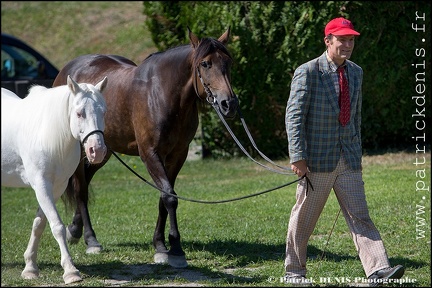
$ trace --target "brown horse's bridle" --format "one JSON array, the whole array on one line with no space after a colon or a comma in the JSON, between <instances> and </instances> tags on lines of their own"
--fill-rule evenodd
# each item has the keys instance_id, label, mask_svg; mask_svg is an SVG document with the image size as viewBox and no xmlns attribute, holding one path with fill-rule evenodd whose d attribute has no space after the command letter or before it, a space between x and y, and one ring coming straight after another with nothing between
<instances>
[{"instance_id":1,"label":"brown horse's bridle","mask_svg":"<svg viewBox=\"0 0 432 288\"><path fill-rule=\"evenodd\" d=\"M204 82L202 78L200 73L199 66L197 66L196 69L196 73L197 77L195 77L194 86L196 92L198 96L199 97L200 97L200 93L198 91L198 87L197 82L198 82L197 78L199 78L202 85L207 95L206 99L208 103L214 105L215 102L216 104L216 99L213 95L209 87Z\"/></svg>"}]
</instances>

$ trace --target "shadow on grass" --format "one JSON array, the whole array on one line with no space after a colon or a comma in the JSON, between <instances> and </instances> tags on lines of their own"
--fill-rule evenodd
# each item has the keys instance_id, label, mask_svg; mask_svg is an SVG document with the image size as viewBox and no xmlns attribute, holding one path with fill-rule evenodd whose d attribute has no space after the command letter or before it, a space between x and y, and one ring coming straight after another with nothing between
<instances>
[{"instance_id":1,"label":"shadow on grass","mask_svg":"<svg viewBox=\"0 0 432 288\"><path fill-rule=\"evenodd\" d=\"M116 261L106 264L79 265L78 268L82 273L86 274L90 277L102 278L106 284L115 285L130 284L128 285L138 284L137 281L144 285L155 284L155 281L183 283L211 283L220 282L225 284L232 283L249 283L258 281L262 281L265 279L259 279L233 275L229 273L215 271L211 268L198 268L190 265L186 268L174 268L168 265L154 264L126 264Z\"/></svg>"},{"instance_id":2,"label":"shadow on grass","mask_svg":"<svg viewBox=\"0 0 432 288\"><path fill-rule=\"evenodd\" d=\"M138 281L146 283L154 283L155 280L160 281L174 281L195 283L242 284L261 282L265 282L267 278L261 275L250 277L238 276L231 274L228 270L216 271L211 267L197 267L192 264L185 268L177 269L167 265L148 263L128 265L118 261L110 261L112 262L102 264L78 265L78 269L84 273L92 277L100 277L116 283L129 282L134 282ZM195 241L191 242L183 242L184 250L195 251L206 251L217 256L229 256L237 259L234 269L241 269L246 267L251 264L255 264L260 261L278 261L283 267L285 245L272 245L233 241L223 241L215 240L208 243L203 243ZM407 268L418 269L424 267L428 267L428 263L421 261L416 261L402 257L390 258L391 265L401 264ZM342 262L348 260L356 260L360 261L357 256L341 254L336 254L326 251L324 254L325 261ZM152 249L150 245L145 245L132 242L124 242L116 246L127 248L131 248L137 251L147 251L147 249ZM324 251L312 245L308 245L308 260L319 260ZM103 253L109 253L108 249Z\"/></svg>"},{"instance_id":3,"label":"shadow on grass","mask_svg":"<svg viewBox=\"0 0 432 288\"><path fill-rule=\"evenodd\" d=\"M212 266L198 267L193 265L193 259L188 259L192 263L187 268L177 269L170 266L150 263L134 264L126 264L118 259L104 263L83 265L75 263L85 279L102 279L103 284L107 286L126 285L155 285L155 283L172 283L174 280L176 284L192 283L196 286L201 286L214 284L223 285L235 284L237 285L259 283L265 283L267 276L258 273L254 276L241 276L233 275L233 270L246 268L250 265L262 261L279 261L282 268L284 257L285 245L273 245L233 241L226 241L215 240L204 243L197 241L183 243L185 250L190 251L206 251L217 256L228 256L237 260L233 269L215 270ZM123 242L110 249L104 250L105 254L118 249L132 249L137 252L152 250L152 245L133 242ZM412 270L428 267L429 263L421 261L416 261L403 257L389 258L392 265L401 264ZM324 256L327 261L342 262L348 260L358 260L358 257L344 254L336 254L325 251ZM308 260L318 260L324 252L315 246L308 245ZM62 273L61 265L42 262L38 265L41 271L58 271L55 273ZM13 263L2 263L2 269L23 269L25 263L15 262Z\"/></svg>"}]
</instances>

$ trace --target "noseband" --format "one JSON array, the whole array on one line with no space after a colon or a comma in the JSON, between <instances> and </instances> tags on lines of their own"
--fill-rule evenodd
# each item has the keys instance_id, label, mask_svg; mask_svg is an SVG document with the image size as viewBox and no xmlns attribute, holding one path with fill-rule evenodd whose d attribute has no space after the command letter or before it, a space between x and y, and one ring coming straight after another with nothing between
<instances>
[{"instance_id":1,"label":"noseband","mask_svg":"<svg viewBox=\"0 0 432 288\"><path fill-rule=\"evenodd\" d=\"M85 136L81 142L83 144L84 146L84 144L90 135L91 135L98 132L102 134L102 136L104 136L104 132L101 130L95 130L93 131L92 131Z\"/></svg>"}]
</instances>

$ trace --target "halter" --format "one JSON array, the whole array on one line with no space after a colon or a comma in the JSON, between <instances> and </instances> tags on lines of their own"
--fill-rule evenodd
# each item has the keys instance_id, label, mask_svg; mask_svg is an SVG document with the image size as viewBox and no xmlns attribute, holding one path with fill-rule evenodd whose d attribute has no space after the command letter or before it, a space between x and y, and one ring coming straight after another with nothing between
<instances>
[{"instance_id":1,"label":"halter","mask_svg":"<svg viewBox=\"0 0 432 288\"><path fill-rule=\"evenodd\" d=\"M84 144L90 135L91 135L98 132L102 134L102 136L104 136L104 132L101 130L95 130L93 131L92 131L85 136L81 142L83 144L84 146Z\"/></svg>"},{"instance_id":2,"label":"halter","mask_svg":"<svg viewBox=\"0 0 432 288\"><path fill-rule=\"evenodd\" d=\"M212 104L212 105L216 104L216 99L213 95L211 91L208 86L208 85L205 84L201 76L200 71L198 66L197 65L196 69L198 77L207 95L206 99L208 103ZM194 87L199 98L200 95L198 91L197 84L196 76L195 78Z\"/></svg>"}]
</instances>

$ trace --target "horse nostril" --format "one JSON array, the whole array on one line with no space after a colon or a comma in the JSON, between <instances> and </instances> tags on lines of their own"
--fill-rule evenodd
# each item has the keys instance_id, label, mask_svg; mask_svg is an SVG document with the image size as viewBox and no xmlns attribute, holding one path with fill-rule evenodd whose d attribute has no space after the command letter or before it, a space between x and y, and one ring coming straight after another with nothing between
<instances>
[{"instance_id":1,"label":"horse nostril","mask_svg":"<svg viewBox=\"0 0 432 288\"><path fill-rule=\"evenodd\" d=\"M225 111L229 110L229 102L226 100L222 100L220 104L220 107Z\"/></svg>"}]
</instances>

